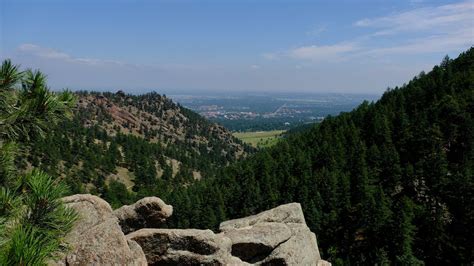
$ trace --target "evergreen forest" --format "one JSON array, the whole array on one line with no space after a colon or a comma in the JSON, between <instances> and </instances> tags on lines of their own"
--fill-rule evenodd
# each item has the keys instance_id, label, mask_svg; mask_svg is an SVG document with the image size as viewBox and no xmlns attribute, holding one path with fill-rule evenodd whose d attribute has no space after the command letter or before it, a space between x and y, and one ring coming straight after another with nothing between
<instances>
[{"instance_id":1,"label":"evergreen forest","mask_svg":"<svg viewBox=\"0 0 474 266\"><path fill-rule=\"evenodd\" d=\"M428 73L421 73L402 86L388 89L377 102L364 102L353 111L328 118L311 128L292 134L275 146L261 151L222 170L213 177L186 188L162 196L175 207L176 213L169 226L215 228L223 219L247 216L289 202L301 202L308 225L317 235L322 255L335 265L385 264L410 265L469 264L473 262L474 202L474 47L453 60L446 57Z\"/></svg>"},{"instance_id":2,"label":"evergreen forest","mask_svg":"<svg viewBox=\"0 0 474 266\"><path fill-rule=\"evenodd\" d=\"M326 118L321 123L293 130L274 146L257 151L230 137L223 131L186 108L176 105L155 93L139 96L82 92L76 94L79 99L93 99L94 105L104 97L110 101L101 107L75 109L72 119L64 119L44 135L26 140L24 156L16 156L15 164L26 171L33 168L41 169L43 174L59 178L70 187L69 193L92 193L103 197L115 208L146 196L158 196L174 207L174 214L167 223L167 227L188 228L216 228L222 220L246 216L290 202L301 202L308 226L318 237L321 256L335 265L423 265L468 265L474 260L474 74L474 47L453 59L446 57L428 73L422 72L401 87L389 88L377 102L364 102L352 111ZM135 131L123 129L132 126L126 123L117 124L114 116L105 111L112 104L138 114L153 124L141 111L161 118L169 114L168 124L173 125L175 135L166 135L167 127L138 126ZM125 183L114 177L126 170L129 179ZM172 160L178 161L178 169L173 168ZM158 101L162 103L159 107L152 104Z\"/></svg>"}]
</instances>

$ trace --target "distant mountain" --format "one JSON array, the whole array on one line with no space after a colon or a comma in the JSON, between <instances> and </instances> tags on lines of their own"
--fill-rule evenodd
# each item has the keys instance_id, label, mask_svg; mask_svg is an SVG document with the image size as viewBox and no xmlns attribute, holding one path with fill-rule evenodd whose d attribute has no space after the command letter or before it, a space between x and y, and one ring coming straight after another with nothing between
<instances>
[{"instance_id":1,"label":"distant mountain","mask_svg":"<svg viewBox=\"0 0 474 266\"><path fill-rule=\"evenodd\" d=\"M192 111L174 103L168 97L152 93L137 96L127 95L120 91L116 93L77 92L77 106L73 119L62 124L49 135L38 139L24 162L25 167L38 166L55 175L63 176L68 182L74 192L90 192L107 197L108 188L111 186L127 195L119 200L108 198L117 206L132 198L133 194L127 194L131 189L140 194L151 194L158 186L160 190L174 189L172 187L189 184L214 173L214 169L224 166L246 156L252 149L244 144L223 127L208 121Z\"/></svg>"},{"instance_id":2,"label":"distant mountain","mask_svg":"<svg viewBox=\"0 0 474 266\"><path fill-rule=\"evenodd\" d=\"M379 101L373 103L365 102L350 112L327 118L319 124L292 134L274 146L222 170L215 179L208 179L166 196L165 200L174 206L177 214L170 222L170 226L206 228L215 226L221 217L231 218L244 216L290 202L300 202L309 226L317 235L322 255L335 265L467 265L473 263L474 201L474 47L453 60L446 58L428 73L422 72L406 84L386 91Z\"/></svg>"},{"instance_id":3,"label":"distant mountain","mask_svg":"<svg viewBox=\"0 0 474 266\"><path fill-rule=\"evenodd\" d=\"M85 127L99 126L112 136L118 133L135 135L153 143L159 143L166 146L177 143L187 145L197 151L208 150L204 153L214 153L218 157L224 157L228 160L234 160L240 158L244 153L244 148L239 140L233 137L231 133L223 127L209 121L190 110L174 103L171 99L156 93L150 93L138 96L126 95L120 91L116 93L80 93L77 115Z\"/></svg>"}]
</instances>

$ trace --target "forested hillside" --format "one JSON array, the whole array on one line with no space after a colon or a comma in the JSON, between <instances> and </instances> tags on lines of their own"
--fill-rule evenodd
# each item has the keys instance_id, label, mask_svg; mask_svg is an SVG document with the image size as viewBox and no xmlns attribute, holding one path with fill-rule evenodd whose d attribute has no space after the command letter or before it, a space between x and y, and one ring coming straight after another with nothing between
<instances>
[{"instance_id":1,"label":"forested hillside","mask_svg":"<svg viewBox=\"0 0 474 266\"><path fill-rule=\"evenodd\" d=\"M65 121L44 137L35 139L30 152L22 160L23 168L39 167L54 176L62 176L68 183L73 193L89 192L103 196L116 207L145 195L160 194L177 186L189 184L214 173L215 169L226 165L244 156L251 148L243 144L224 128L216 124L209 122L197 114L172 102L168 97L153 93L138 96L126 95L120 91L116 93L76 92L78 101L72 121Z\"/></svg>"},{"instance_id":2,"label":"forested hillside","mask_svg":"<svg viewBox=\"0 0 474 266\"><path fill-rule=\"evenodd\" d=\"M474 47L454 60L446 58L429 73L422 73L403 86L387 90L379 101L373 103L365 102L351 112L328 118L313 127L291 133L274 147L266 149L230 165L247 150L224 129L209 122L155 93L132 97L121 93L79 93L78 107L72 121L65 121L50 134L35 141L25 157L20 160L24 168L39 167L54 176L62 176L74 192L91 192L102 196L116 207L133 201L144 196L155 195L174 206L175 213L168 222L170 227L215 228L220 221L245 216L289 202L301 202L310 229L316 233L323 257L335 264L442 264L468 264L473 261L474 201Z\"/></svg>"},{"instance_id":3,"label":"forested hillside","mask_svg":"<svg viewBox=\"0 0 474 266\"><path fill-rule=\"evenodd\" d=\"M390 263L408 265L425 263L429 265L448 264L452 265L469 264L473 262L474 202L474 47L454 60L446 58L429 73L421 73L405 85L387 90L379 101L373 103L365 102L351 112L327 119L310 129L292 135L274 147L262 151L245 160L224 169L213 179L204 180L184 189L160 195L176 209L171 225L182 227L215 227L217 222L229 217L240 217L289 202L301 202L308 224L318 237L323 256L336 265L361 264L365 265Z\"/></svg>"}]
</instances>

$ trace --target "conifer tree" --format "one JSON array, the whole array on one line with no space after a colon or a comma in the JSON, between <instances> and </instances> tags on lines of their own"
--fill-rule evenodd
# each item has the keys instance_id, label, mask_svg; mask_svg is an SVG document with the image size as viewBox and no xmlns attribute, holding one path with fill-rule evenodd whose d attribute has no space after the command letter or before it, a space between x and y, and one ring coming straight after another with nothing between
<instances>
[{"instance_id":1,"label":"conifer tree","mask_svg":"<svg viewBox=\"0 0 474 266\"><path fill-rule=\"evenodd\" d=\"M70 230L76 217L74 212L64 206L60 199L66 192L66 186L39 170L34 170L28 173L20 173L14 161L19 154L28 152L29 144L32 139L39 135L44 135L50 126L67 117L74 102L74 98L70 92L65 92L58 94L49 91L46 85L46 77L41 72L28 70L24 72L20 71L18 66L12 64L10 60L4 60L0 70L0 240L0 265L34 265L41 264L59 250L62 237Z\"/></svg>"}]
</instances>

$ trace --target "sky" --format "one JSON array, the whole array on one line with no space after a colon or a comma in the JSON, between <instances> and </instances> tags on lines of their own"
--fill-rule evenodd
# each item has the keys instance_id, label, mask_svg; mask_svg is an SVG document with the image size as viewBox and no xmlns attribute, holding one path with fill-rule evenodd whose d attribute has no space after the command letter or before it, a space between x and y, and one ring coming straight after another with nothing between
<instances>
[{"instance_id":1,"label":"sky","mask_svg":"<svg viewBox=\"0 0 474 266\"><path fill-rule=\"evenodd\" d=\"M133 94L154 90L170 93L181 91L197 93L207 91L225 92L246 91L271 92L310 92L381 93L389 87L400 86L422 71L428 71L446 55L454 58L474 45L474 1L380 0L311 1L307 0L171 0L164 1L96 0L0 0L0 59L8 58L25 68L39 69L48 75L49 84L52 89L123 90Z\"/></svg>"}]
</instances>

